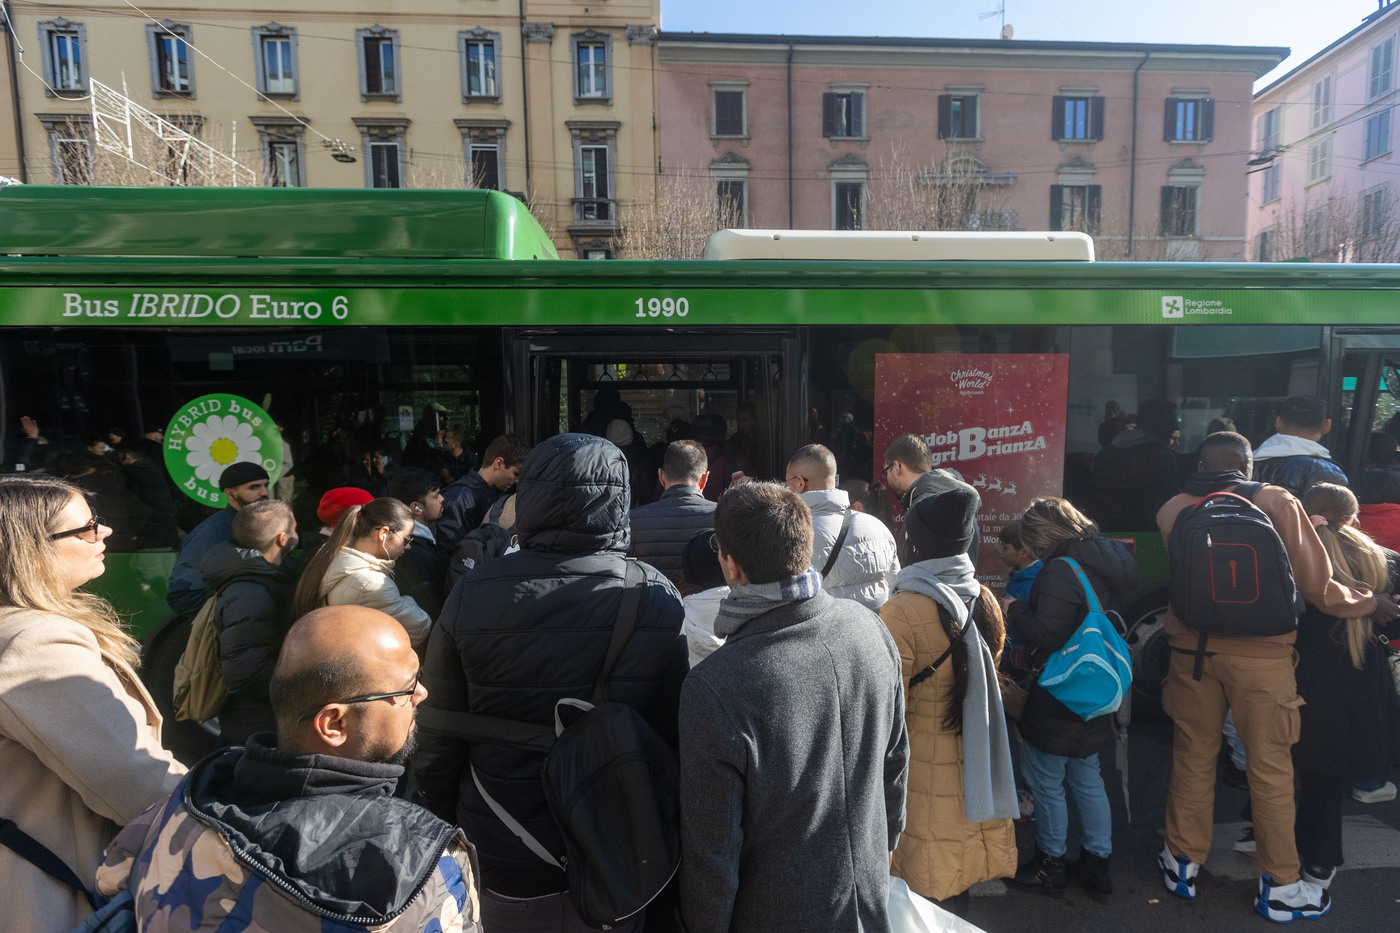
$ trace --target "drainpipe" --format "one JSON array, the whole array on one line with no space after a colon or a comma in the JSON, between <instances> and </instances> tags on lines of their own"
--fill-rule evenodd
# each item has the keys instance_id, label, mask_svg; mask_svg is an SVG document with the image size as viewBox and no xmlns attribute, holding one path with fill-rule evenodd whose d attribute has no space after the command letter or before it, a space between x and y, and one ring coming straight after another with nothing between
<instances>
[{"instance_id":1,"label":"drainpipe","mask_svg":"<svg viewBox=\"0 0 1400 933\"><path fill-rule=\"evenodd\" d=\"M789 229L794 229L794 190L793 167L793 114L792 101L793 63L794 45L790 41L788 45L787 68L787 163Z\"/></svg>"},{"instance_id":2,"label":"drainpipe","mask_svg":"<svg viewBox=\"0 0 1400 933\"><path fill-rule=\"evenodd\" d=\"M1152 54L1149 50L1134 71L1132 97L1132 115L1130 167L1130 183L1128 213L1127 258L1131 259L1133 251L1135 214L1137 145L1138 133L1139 73Z\"/></svg>"},{"instance_id":3,"label":"drainpipe","mask_svg":"<svg viewBox=\"0 0 1400 933\"><path fill-rule=\"evenodd\" d=\"M528 97L528 46L529 42L524 30L526 23L525 0L519 0L520 40L522 44L522 98L524 133L525 166L526 182L525 189L527 199L533 197L531 167L532 167Z\"/></svg>"},{"instance_id":4,"label":"drainpipe","mask_svg":"<svg viewBox=\"0 0 1400 933\"><path fill-rule=\"evenodd\" d=\"M6 27L6 40L9 69L9 77L11 81L17 151L19 166L19 180L23 183L28 183L24 136L23 114L16 62L16 39L13 29L12 11L8 0L0 0L3 10Z\"/></svg>"}]
</instances>

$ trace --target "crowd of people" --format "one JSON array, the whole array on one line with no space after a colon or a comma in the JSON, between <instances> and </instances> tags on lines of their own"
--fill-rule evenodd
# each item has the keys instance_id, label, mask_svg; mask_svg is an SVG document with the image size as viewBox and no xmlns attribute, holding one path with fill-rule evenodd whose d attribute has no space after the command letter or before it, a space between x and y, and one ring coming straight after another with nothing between
<instances>
[{"instance_id":1,"label":"crowd of people","mask_svg":"<svg viewBox=\"0 0 1400 933\"><path fill-rule=\"evenodd\" d=\"M376 489L346 484L319 497L316 535L302 542L291 505L269 497L269 477L257 464L232 464L219 479L228 505L185 535L167 593L176 612L212 610L224 689L219 749L187 771L160 744L161 718L136 672L139 651L107 603L81 589L100 574L112 534L84 484L45 475L0 477L0 769L0 886L21 908L7 919L20 933L66 931L124 901L143 932L203 925L234 931L354 930L589 931L560 824L562 807L541 780L543 748L453 723L507 721L564 732L568 708L589 697L624 706L674 757L680 870L647 907L608 924L614 930L888 929L889 876L953 914L967 916L972 886L996 878L1055 895L1075 882L1100 901L1113 896L1113 817L1098 755L1115 741L1115 716L1075 714L1037 676L1097 606L1119 606L1140 581L1131 549L1063 497L1040 495L997 535L1009 584L997 593L977 580L981 498L953 469L935 469L925 440L906 433L884 451L884 482L903 512L896 524L876 506L885 489L839 486L838 457L819 443L791 452L782 482L737 478L713 497L714 464L702 438L670 440L639 503L636 466L600 416L597 433L560 434L531 448L512 434L493 439L460 477L401 465ZM1170 894L1194 899L1212 840L1217 759L1226 734L1239 743L1259 872L1254 909L1276 922L1325 915L1342 852L1342 802L1392 797L1399 711L1381 636L1399 615L1399 520L1394 446L1358 484L1364 506L1319 441L1330 429L1315 398L1285 401L1260 461L1244 436L1223 428L1201 441L1196 468L1154 511L1176 577L1196 558L1173 528L1203 502L1232 497L1265 517L1298 598L1275 605L1260 632L1221 633L1175 600L1166 620L1172 654L1163 703L1173 722L1173 757L1159 870ZM1034 850L1018 853L1015 826L1028 800L1034 803Z\"/></svg>"}]
</instances>

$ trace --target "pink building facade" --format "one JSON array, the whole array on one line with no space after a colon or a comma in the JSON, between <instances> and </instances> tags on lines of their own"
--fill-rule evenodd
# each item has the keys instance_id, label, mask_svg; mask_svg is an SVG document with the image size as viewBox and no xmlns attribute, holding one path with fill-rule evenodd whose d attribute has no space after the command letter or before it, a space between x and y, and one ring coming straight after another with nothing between
<instances>
[{"instance_id":1,"label":"pink building facade","mask_svg":"<svg viewBox=\"0 0 1400 933\"><path fill-rule=\"evenodd\" d=\"M960 193L937 222L946 229L1083 229L1096 235L1103 258L1231 260L1245 258L1243 199L1251 134L1251 84L1286 57L1287 49L1136 44L661 33L658 42L661 174L695 178L711 187L717 202L736 206L746 227L832 229L883 226L903 216L901 201L927 200L928 188Z\"/></svg>"},{"instance_id":2,"label":"pink building facade","mask_svg":"<svg viewBox=\"0 0 1400 933\"><path fill-rule=\"evenodd\" d=\"M1395 107L1400 94L1396 55L1400 55L1400 4L1386 4L1347 34L1254 96L1253 156L1248 198L1249 260L1305 258L1321 261L1400 261L1400 193L1391 189L1400 167L1395 151Z\"/></svg>"}]
</instances>

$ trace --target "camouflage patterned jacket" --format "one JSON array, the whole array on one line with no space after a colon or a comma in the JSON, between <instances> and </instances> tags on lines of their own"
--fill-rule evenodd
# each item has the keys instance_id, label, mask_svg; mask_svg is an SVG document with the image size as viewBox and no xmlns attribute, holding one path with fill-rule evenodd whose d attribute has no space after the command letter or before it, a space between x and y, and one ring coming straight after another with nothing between
<instances>
[{"instance_id":1,"label":"camouflage patterned jacket","mask_svg":"<svg viewBox=\"0 0 1400 933\"><path fill-rule=\"evenodd\" d=\"M107 851L96 878L99 893L110 898L128 884L134 896L139 931L147 933L218 929L222 933L418 933L481 933L474 850L460 832L416 805L390 796L402 768L320 756L296 756L263 747L255 738L248 747L222 750L199 763L168 798L152 806L118 835Z\"/></svg>"}]
</instances>

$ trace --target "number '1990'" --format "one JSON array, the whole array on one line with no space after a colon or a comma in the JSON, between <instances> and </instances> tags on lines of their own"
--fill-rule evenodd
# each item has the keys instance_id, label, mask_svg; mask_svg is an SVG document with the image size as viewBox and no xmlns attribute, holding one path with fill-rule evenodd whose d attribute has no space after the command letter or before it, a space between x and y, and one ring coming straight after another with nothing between
<instances>
[{"instance_id":1,"label":"number '1990'","mask_svg":"<svg viewBox=\"0 0 1400 933\"><path fill-rule=\"evenodd\" d=\"M661 316L668 317L676 316L683 317L687 315L689 310L688 300L684 297L676 299L666 298L662 299L652 298L648 300L641 298L636 299L635 303L637 308L636 317L640 318Z\"/></svg>"}]
</instances>

